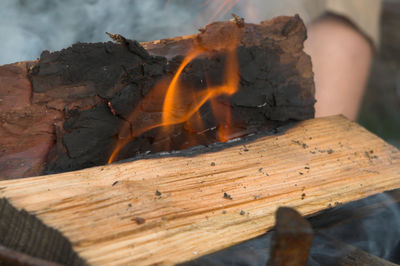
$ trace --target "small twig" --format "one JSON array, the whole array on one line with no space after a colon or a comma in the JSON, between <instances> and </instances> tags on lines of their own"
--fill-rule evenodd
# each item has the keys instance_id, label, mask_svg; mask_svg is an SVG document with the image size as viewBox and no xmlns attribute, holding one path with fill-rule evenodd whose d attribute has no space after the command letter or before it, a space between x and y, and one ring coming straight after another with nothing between
<instances>
[{"instance_id":1,"label":"small twig","mask_svg":"<svg viewBox=\"0 0 400 266\"><path fill-rule=\"evenodd\" d=\"M244 18L241 17L233 13L232 12L232 17L233 17L230 21L234 22L239 27L244 27L245 23L245 22Z\"/></svg>"},{"instance_id":2,"label":"small twig","mask_svg":"<svg viewBox=\"0 0 400 266\"><path fill-rule=\"evenodd\" d=\"M126 38L119 34L112 34L108 32L105 32L112 40L118 43L125 44L127 42Z\"/></svg>"}]
</instances>

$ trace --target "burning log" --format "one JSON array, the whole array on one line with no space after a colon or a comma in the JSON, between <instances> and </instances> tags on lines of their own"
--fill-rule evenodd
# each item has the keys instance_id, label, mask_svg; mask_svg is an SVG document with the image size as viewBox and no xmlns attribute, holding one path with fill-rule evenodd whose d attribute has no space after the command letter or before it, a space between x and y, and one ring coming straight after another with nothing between
<instances>
[{"instance_id":1,"label":"burning log","mask_svg":"<svg viewBox=\"0 0 400 266\"><path fill-rule=\"evenodd\" d=\"M125 264L146 265L160 263L170 264L183 262L261 235L274 225L273 215L278 206L289 206L295 208L303 215L309 215L338 204L360 199L373 194L400 187L400 151L354 123L339 116L301 121L281 135L270 136L223 145L226 149L216 151L209 147L206 153L198 153L199 149L183 151L176 157L161 154L147 159L124 163L118 163L61 174L0 182L0 197L5 197L17 209L23 208L40 219L48 226L58 229L68 238L76 252L90 264Z\"/></svg>"},{"instance_id":2,"label":"burning log","mask_svg":"<svg viewBox=\"0 0 400 266\"><path fill-rule=\"evenodd\" d=\"M140 44L117 35L111 35L119 43L76 44L69 48L55 53L44 52L39 61L27 63L29 70L27 74L21 64L0 67L0 76L12 68L11 78L22 81L17 85L24 97L24 106L29 110L28 115L18 105L3 107L3 122L0 132L8 142L2 143L0 172L2 177L18 177L46 173L72 170L97 165L146 153L182 149L197 145L205 145L275 128L288 121L309 119L314 115L314 87L310 59L302 50L306 34L302 21L297 17L279 17L258 25L239 22L217 22L209 25L197 35L143 44L144 48ZM8 98L20 96L16 90L11 92L1 84L0 89ZM26 74L32 84L32 92L28 81Z\"/></svg>"},{"instance_id":3,"label":"burning log","mask_svg":"<svg viewBox=\"0 0 400 266\"><path fill-rule=\"evenodd\" d=\"M31 102L32 91L30 82L27 75L27 62L8 65L0 66L0 158L0 178L15 178L27 176L38 175L42 172L46 158L46 154L53 144L53 124L58 121L62 121L63 117L63 113L48 106L36 104Z\"/></svg>"}]
</instances>

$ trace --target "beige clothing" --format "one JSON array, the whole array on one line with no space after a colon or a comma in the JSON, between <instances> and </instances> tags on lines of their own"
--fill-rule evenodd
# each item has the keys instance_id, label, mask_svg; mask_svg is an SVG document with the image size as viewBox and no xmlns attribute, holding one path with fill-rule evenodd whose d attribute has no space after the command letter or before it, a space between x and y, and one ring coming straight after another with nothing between
<instances>
[{"instance_id":1,"label":"beige clothing","mask_svg":"<svg viewBox=\"0 0 400 266\"><path fill-rule=\"evenodd\" d=\"M299 14L307 25L319 17L327 13L332 13L344 17L354 24L355 27L369 39L370 39L375 46L379 46L379 36L381 4L381 0L276 0L272 1L268 0L260 0L260 9L255 11L265 19L280 15L290 15ZM262 9L263 15L260 14Z\"/></svg>"},{"instance_id":2,"label":"beige clothing","mask_svg":"<svg viewBox=\"0 0 400 266\"><path fill-rule=\"evenodd\" d=\"M311 17L315 18L326 12L332 13L346 18L352 22L356 28L357 28L378 47L379 41L379 36L381 5L381 0L323 0L325 1L317 0L302 0L309 3L305 5L305 6Z\"/></svg>"}]
</instances>

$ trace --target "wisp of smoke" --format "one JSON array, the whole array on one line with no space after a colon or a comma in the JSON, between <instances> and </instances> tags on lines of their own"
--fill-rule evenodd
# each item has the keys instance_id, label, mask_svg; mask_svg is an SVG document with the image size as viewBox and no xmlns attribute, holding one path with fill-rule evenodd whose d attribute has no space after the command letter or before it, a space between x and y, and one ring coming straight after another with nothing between
<instances>
[{"instance_id":1,"label":"wisp of smoke","mask_svg":"<svg viewBox=\"0 0 400 266\"><path fill-rule=\"evenodd\" d=\"M164 38L180 34L189 34L196 31L190 12L185 12L185 6L176 5L171 2L165 11L164 1L100 0L41 0L29 1L3 0L0 12L0 35L3 39L0 43L0 64L24 60L32 60L39 56L42 50L59 50L67 47L76 42L101 42L109 40L104 31L119 33L127 37L141 41Z\"/></svg>"},{"instance_id":2,"label":"wisp of smoke","mask_svg":"<svg viewBox=\"0 0 400 266\"><path fill-rule=\"evenodd\" d=\"M398 263L400 259L398 252L400 248L400 205L394 201L391 197L384 193L376 195L354 202L343 205L335 208L336 213L345 213L350 214L359 209L368 209L368 206L380 206L372 213L362 211L363 218L351 219L346 222L346 217L340 217L340 223L336 223L332 226L323 229L315 230L315 233L309 257L308 265L312 266L337 265L337 261L341 259L344 255L349 253L345 246L337 243L339 241L350 245L382 258ZM242 243L212 254L204 256L196 260L182 264L187 266L220 265L246 265L257 266L266 265L269 257L273 231L256 238Z\"/></svg>"},{"instance_id":3,"label":"wisp of smoke","mask_svg":"<svg viewBox=\"0 0 400 266\"><path fill-rule=\"evenodd\" d=\"M43 50L56 51L67 47L77 42L103 42L109 40L104 32L118 33L128 38L140 41L147 41L196 33L198 29L215 20L226 20L231 17L231 13L235 13L250 22L257 22L277 15L301 13L301 5L295 0L267 1L263 0L184 0L145 0L38 0L33 1L25 0L2 0L2 7L0 11L0 34L1 38L0 47L0 65L20 61L36 59ZM221 6L230 9L217 12Z\"/></svg>"}]
</instances>

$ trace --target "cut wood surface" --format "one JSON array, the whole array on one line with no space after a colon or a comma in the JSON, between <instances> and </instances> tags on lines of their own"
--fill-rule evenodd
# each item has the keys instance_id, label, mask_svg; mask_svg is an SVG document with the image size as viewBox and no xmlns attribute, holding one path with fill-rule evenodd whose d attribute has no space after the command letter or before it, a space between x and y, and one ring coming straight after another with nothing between
<instances>
[{"instance_id":1,"label":"cut wood surface","mask_svg":"<svg viewBox=\"0 0 400 266\"><path fill-rule=\"evenodd\" d=\"M75 250L89 263L95 265L145 265L158 263L173 264L189 260L263 234L274 225L274 213L279 206L295 207L302 215L313 214L336 204L356 200L373 194L400 187L400 151L356 124L340 116L301 121L281 135L267 136L242 145L238 145L222 150L190 157L169 157L148 159L91 168L67 173L0 182L0 197L5 197L17 208L23 208L40 218L46 224L60 230L72 243Z\"/></svg>"}]
</instances>

